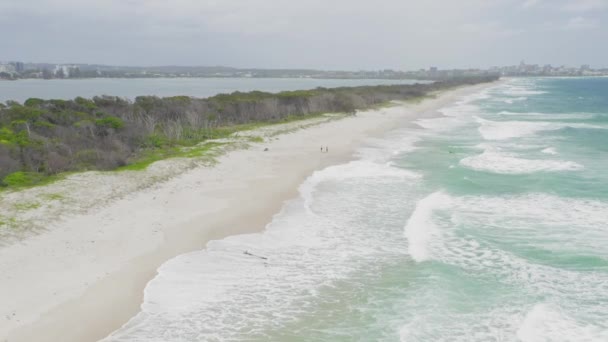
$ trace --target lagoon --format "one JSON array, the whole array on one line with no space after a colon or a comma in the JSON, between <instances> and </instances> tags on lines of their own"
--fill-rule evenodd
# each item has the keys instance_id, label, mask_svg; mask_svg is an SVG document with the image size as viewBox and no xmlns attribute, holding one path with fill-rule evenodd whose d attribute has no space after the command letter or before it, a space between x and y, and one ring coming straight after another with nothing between
<instances>
[{"instance_id":1,"label":"lagoon","mask_svg":"<svg viewBox=\"0 0 608 342\"><path fill-rule=\"evenodd\" d=\"M118 96L130 99L144 95L153 95L161 97L176 96L208 97L221 93L230 93L236 91L246 92L256 90L270 92L310 89L318 87L324 87L331 88L370 85L429 83L425 81L409 80L363 79L324 79L302 78L141 78L137 79L115 78L91 78L89 79L55 79L51 80L33 79L28 79L13 81L0 81L0 102L11 100L22 102L31 97L46 99L72 99L79 96L87 98L102 95Z\"/></svg>"}]
</instances>

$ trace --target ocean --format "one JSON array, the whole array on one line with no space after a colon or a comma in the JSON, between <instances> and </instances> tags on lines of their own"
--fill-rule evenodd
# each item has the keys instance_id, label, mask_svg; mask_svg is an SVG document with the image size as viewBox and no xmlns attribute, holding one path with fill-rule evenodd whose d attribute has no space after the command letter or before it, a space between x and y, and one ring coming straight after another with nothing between
<instances>
[{"instance_id":1,"label":"ocean","mask_svg":"<svg viewBox=\"0 0 608 342\"><path fill-rule=\"evenodd\" d=\"M206 249L177 257L164 264L146 289L142 311L106 341L528 341L608 341L608 127L608 78L532 78L508 80L442 109L442 116L420 119L379 139L370 139L351 162L317 171L300 186L299 197L288 202L262 233L236 236L210 242Z\"/></svg>"},{"instance_id":2,"label":"ocean","mask_svg":"<svg viewBox=\"0 0 608 342\"><path fill-rule=\"evenodd\" d=\"M58 99L70 100L78 96L88 98L101 95L117 96L133 100L140 95L152 95L161 97L176 96L189 96L202 98L216 95L220 93L244 92L256 90L270 92L275 92L308 89L319 87L333 88L338 87L349 87L365 85L379 85L429 83L429 81L409 80L365 79L324 79L302 78L143 78L91 78L89 79L55 79L51 80L31 79L12 81L0 81L0 103L10 100L23 102L29 98Z\"/></svg>"}]
</instances>

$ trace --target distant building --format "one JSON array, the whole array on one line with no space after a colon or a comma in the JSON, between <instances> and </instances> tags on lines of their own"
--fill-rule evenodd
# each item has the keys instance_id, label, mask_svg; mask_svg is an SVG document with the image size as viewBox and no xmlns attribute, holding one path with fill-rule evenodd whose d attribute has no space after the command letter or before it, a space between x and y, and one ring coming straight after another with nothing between
<instances>
[{"instance_id":1,"label":"distant building","mask_svg":"<svg viewBox=\"0 0 608 342\"><path fill-rule=\"evenodd\" d=\"M78 66L74 65L56 65L53 72L55 76L62 78L66 78L70 77L75 70L79 70Z\"/></svg>"},{"instance_id":2,"label":"distant building","mask_svg":"<svg viewBox=\"0 0 608 342\"><path fill-rule=\"evenodd\" d=\"M0 72L9 73L11 74L16 72L15 68L12 64L6 63L0 63Z\"/></svg>"},{"instance_id":3,"label":"distant building","mask_svg":"<svg viewBox=\"0 0 608 342\"><path fill-rule=\"evenodd\" d=\"M25 70L25 66L24 63L20 62L10 62L9 64L13 66L16 72L19 73L23 72Z\"/></svg>"},{"instance_id":4,"label":"distant building","mask_svg":"<svg viewBox=\"0 0 608 342\"><path fill-rule=\"evenodd\" d=\"M519 64L518 72L522 73L526 71L526 65L525 60L521 60Z\"/></svg>"}]
</instances>

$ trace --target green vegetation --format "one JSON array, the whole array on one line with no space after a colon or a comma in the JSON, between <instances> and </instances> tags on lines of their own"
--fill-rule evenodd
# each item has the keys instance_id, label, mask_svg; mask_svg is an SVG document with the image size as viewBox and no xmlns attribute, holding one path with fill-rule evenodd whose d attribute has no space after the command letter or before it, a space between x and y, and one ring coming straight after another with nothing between
<instances>
[{"instance_id":1,"label":"green vegetation","mask_svg":"<svg viewBox=\"0 0 608 342\"><path fill-rule=\"evenodd\" d=\"M95 122L96 125L102 127L107 128L111 128L117 130L123 128L125 124L123 120L119 118L110 116L101 119L97 119Z\"/></svg>"},{"instance_id":2,"label":"green vegetation","mask_svg":"<svg viewBox=\"0 0 608 342\"><path fill-rule=\"evenodd\" d=\"M64 195L57 193L48 193L40 195L42 198L48 201L57 201L62 200L66 197Z\"/></svg>"},{"instance_id":3,"label":"green vegetation","mask_svg":"<svg viewBox=\"0 0 608 342\"><path fill-rule=\"evenodd\" d=\"M0 191L7 188L14 189L30 188L31 187L45 185L55 182L64 178L69 172L60 173L56 174L46 175L42 173L26 172L19 171L8 175L0 181Z\"/></svg>"},{"instance_id":4,"label":"green vegetation","mask_svg":"<svg viewBox=\"0 0 608 342\"><path fill-rule=\"evenodd\" d=\"M494 76L456 79L427 84L369 86L280 92L275 94L257 91L245 93L220 94L206 99L178 96L162 98L151 96L141 96L132 101L110 96L99 96L88 99L78 97L73 100L44 100L32 97L22 104L12 101L0 105L0 189L11 189L45 184L61 178L65 173L92 170L142 170L156 160L172 157L191 157L212 156L212 148L217 146L209 140L227 138L236 132L257 128L263 125L282 123L318 116L322 113L353 113L357 110L374 108L395 100L403 101L421 98L437 91L460 85L494 81ZM262 137L249 137L251 142L263 142Z\"/></svg>"},{"instance_id":5,"label":"green vegetation","mask_svg":"<svg viewBox=\"0 0 608 342\"><path fill-rule=\"evenodd\" d=\"M14 209L20 211L26 211L36 209L40 207L41 205L40 203L36 202L21 202L13 205Z\"/></svg>"},{"instance_id":6,"label":"green vegetation","mask_svg":"<svg viewBox=\"0 0 608 342\"><path fill-rule=\"evenodd\" d=\"M0 227L7 226L5 227L10 227L15 226L17 222L15 218L2 215L0 215Z\"/></svg>"},{"instance_id":7,"label":"green vegetation","mask_svg":"<svg viewBox=\"0 0 608 342\"><path fill-rule=\"evenodd\" d=\"M138 171L146 169L151 164L157 161L169 158L190 158L201 157L207 154L211 159L213 155L208 153L212 148L223 145L225 143L209 142L190 148L182 148L176 147L161 149L148 150L140 157L127 165L117 168L116 171Z\"/></svg>"},{"instance_id":8,"label":"green vegetation","mask_svg":"<svg viewBox=\"0 0 608 342\"><path fill-rule=\"evenodd\" d=\"M17 187L21 187L35 185L40 182L44 178L42 174L39 173L18 171L10 174L3 178L3 183L8 186Z\"/></svg>"}]
</instances>

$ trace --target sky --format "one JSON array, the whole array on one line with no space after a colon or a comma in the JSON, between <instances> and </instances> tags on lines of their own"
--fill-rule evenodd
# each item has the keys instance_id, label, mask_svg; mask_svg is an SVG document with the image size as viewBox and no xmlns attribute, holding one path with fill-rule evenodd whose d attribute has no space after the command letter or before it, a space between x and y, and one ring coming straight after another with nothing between
<instances>
[{"instance_id":1,"label":"sky","mask_svg":"<svg viewBox=\"0 0 608 342\"><path fill-rule=\"evenodd\" d=\"M608 0L296 0L0 0L0 61L16 60L29 62L76 63L120 65L191 65L272 68L303 68L345 70L372 70L387 69L410 70L435 66L445 69L513 65L523 60L531 64L576 65L589 64L593 67L608 67Z\"/></svg>"}]
</instances>

